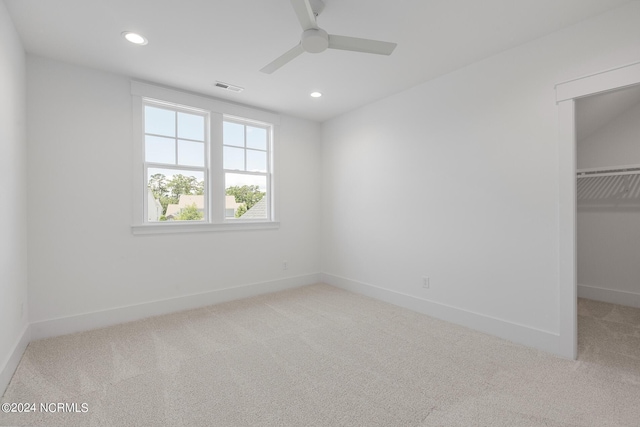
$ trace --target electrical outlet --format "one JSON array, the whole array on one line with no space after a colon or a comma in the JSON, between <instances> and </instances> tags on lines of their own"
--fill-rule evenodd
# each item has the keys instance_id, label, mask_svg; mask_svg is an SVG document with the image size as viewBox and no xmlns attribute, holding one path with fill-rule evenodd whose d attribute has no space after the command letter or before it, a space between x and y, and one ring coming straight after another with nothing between
<instances>
[{"instance_id":1,"label":"electrical outlet","mask_svg":"<svg viewBox=\"0 0 640 427\"><path fill-rule=\"evenodd\" d=\"M288 270L288 261L283 261L282 268L284 270Z\"/></svg>"},{"instance_id":2,"label":"electrical outlet","mask_svg":"<svg viewBox=\"0 0 640 427\"><path fill-rule=\"evenodd\" d=\"M429 277L423 277L422 280L422 287L426 289L430 288L430 281Z\"/></svg>"}]
</instances>

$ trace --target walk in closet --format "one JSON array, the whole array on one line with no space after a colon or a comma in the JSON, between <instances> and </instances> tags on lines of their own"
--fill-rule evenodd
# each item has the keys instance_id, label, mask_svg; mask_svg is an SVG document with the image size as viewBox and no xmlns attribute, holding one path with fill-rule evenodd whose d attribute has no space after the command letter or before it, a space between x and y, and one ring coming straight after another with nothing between
<instances>
[{"instance_id":1,"label":"walk in closet","mask_svg":"<svg viewBox=\"0 0 640 427\"><path fill-rule=\"evenodd\" d=\"M578 296L614 303L640 307L640 85L625 89L585 98L577 102L576 114L577 152L577 240Z\"/></svg>"}]
</instances>

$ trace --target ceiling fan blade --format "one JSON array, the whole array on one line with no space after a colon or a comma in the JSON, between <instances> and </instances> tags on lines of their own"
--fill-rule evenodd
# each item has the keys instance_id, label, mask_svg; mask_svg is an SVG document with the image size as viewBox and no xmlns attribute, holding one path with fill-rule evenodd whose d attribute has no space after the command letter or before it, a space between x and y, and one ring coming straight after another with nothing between
<instances>
[{"instance_id":1,"label":"ceiling fan blade","mask_svg":"<svg viewBox=\"0 0 640 427\"><path fill-rule=\"evenodd\" d=\"M329 35L329 48L336 49L361 52L384 55L390 55L398 44L395 43L365 39L343 36L333 35Z\"/></svg>"},{"instance_id":2,"label":"ceiling fan blade","mask_svg":"<svg viewBox=\"0 0 640 427\"><path fill-rule=\"evenodd\" d=\"M307 30L313 28L318 28L316 22L315 15L308 0L291 0L291 3L300 23L303 30Z\"/></svg>"},{"instance_id":3,"label":"ceiling fan blade","mask_svg":"<svg viewBox=\"0 0 640 427\"><path fill-rule=\"evenodd\" d=\"M271 74L272 73L286 64L304 52L304 50L301 44L299 44L288 51L266 66L261 69L260 71L267 74Z\"/></svg>"}]
</instances>

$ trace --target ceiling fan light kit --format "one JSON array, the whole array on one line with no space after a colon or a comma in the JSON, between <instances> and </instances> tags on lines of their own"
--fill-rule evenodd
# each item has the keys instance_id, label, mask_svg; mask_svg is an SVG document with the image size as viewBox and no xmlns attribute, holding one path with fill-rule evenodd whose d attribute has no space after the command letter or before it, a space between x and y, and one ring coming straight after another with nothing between
<instances>
[{"instance_id":1,"label":"ceiling fan light kit","mask_svg":"<svg viewBox=\"0 0 640 427\"><path fill-rule=\"evenodd\" d=\"M301 43L305 51L311 53L319 53L325 51L329 46L329 38L328 34L325 30L312 28L304 31L301 38Z\"/></svg>"},{"instance_id":2,"label":"ceiling fan light kit","mask_svg":"<svg viewBox=\"0 0 640 427\"><path fill-rule=\"evenodd\" d=\"M316 18L324 8L324 2L320 0L290 0L303 30L299 44L282 55L259 71L270 74L305 52L312 53L320 53L328 49L336 49L383 55L390 55L398 44L394 43L345 36L331 35L317 25Z\"/></svg>"}]
</instances>

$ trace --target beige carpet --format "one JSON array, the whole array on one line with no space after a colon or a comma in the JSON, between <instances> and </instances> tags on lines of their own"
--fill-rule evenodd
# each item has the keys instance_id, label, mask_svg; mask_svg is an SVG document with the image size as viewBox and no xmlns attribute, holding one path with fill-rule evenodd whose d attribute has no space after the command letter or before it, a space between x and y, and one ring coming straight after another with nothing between
<instances>
[{"instance_id":1,"label":"beige carpet","mask_svg":"<svg viewBox=\"0 0 640 427\"><path fill-rule=\"evenodd\" d=\"M640 426L640 310L580 300L580 360L569 361L326 285L315 285L284 292L31 343L1 402L68 403L87 404L87 413L62 413L0 414L0 425L69 426L465 426Z\"/></svg>"}]
</instances>

